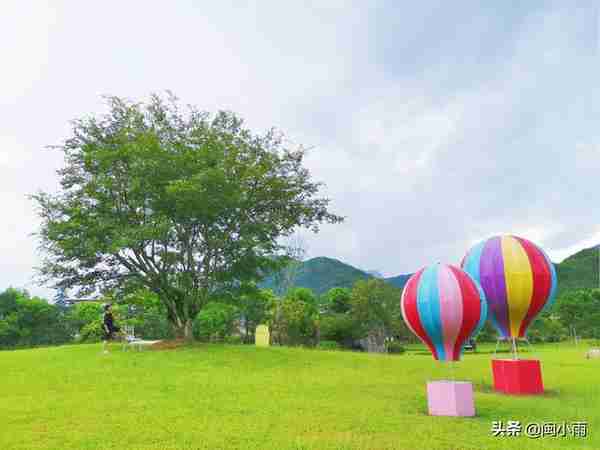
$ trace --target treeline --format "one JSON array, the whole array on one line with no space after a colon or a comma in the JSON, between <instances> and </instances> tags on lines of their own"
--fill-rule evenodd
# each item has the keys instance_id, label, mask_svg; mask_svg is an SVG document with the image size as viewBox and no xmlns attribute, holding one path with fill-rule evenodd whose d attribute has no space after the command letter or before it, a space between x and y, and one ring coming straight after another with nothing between
<instances>
[{"instance_id":1,"label":"treeline","mask_svg":"<svg viewBox=\"0 0 600 450\"><path fill-rule=\"evenodd\" d=\"M115 301L108 297L95 302L83 302L70 306L49 303L46 299L30 296L27 291L10 288L0 294L0 348L13 348L57 345L74 342L94 342L100 340L102 333L102 303ZM171 338L173 334L167 322L166 314L159 302L150 295L139 294L125 299L128 303L115 303L114 309L122 324L134 326L137 334L143 337Z\"/></svg>"},{"instance_id":2,"label":"treeline","mask_svg":"<svg viewBox=\"0 0 600 450\"><path fill-rule=\"evenodd\" d=\"M256 326L263 323L269 325L273 344L278 345L357 349L379 352L403 352L402 344L415 339L402 320L399 304L401 291L379 279L357 281L352 289L334 288L319 297L307 288L291 288L284 296L276 296L271 290L257 289L237 297L218 298L204 306L194 321L193 332L197 340L212 342L253 343ZM101 339L102 303L113 303L113 311L119 324L133 326L138 337L149 339L171 339L176 337L164 306L156 295L143 290L119 299L107 296L95 302L83 302L70 306L50 303L44 299L30 296L27 292L10 288L0 294L0 348L11 348L56 345L72 342L95 342ZM565 292L557 301L554 307L537 318L529 329L528 336L531 342L556 342L576 336L580 338L600 339L600 289L584 289ZM494 342L498 336L488 321L476 340Z\"/></svg>"}]
</instances>

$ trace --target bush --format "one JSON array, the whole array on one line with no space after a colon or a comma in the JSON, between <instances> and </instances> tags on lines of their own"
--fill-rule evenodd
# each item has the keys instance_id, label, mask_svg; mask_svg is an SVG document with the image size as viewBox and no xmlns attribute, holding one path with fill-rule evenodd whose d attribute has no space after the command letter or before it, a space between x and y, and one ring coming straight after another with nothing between
<instances>
[{"instance_id":1,"label":"bush","mask_svg":"<svg viewBox=\"0 0 600 450\"><path fill-rule=\"evenodd\" d=\"M237 335L230 335L232 336L227 336L224 338L224 342L228 344L237 345L239 345L243 343L243 340L241 336Z\"/></svg>"},{"instance_id":2,"label":"bush","mask_svg":"<svg viewBox=\"0 0 600 450\"><path fill-rule=\"evenodd\" d=\"M337 341L325 340L319 342L318 348L322 350L336 350L340 348L340 346Z\"/></svg>"},{"instance_id":3,"label":"bush","mask_svg":"<svg viewBox=\"0 0 600 450\"><path fill-rule=\"evenodd\" d=\"M320 321L320 335L322 339L336 342L345 347L351 347L354 341L360 338L360 330L350 315L346 314L330 314L322 317Z\"/></svg>"},{"instance_id":4,"label":"bush","mask_svg":"<svg viewBox=\"0 0 600 450\"><path fill-rule=\"evenodd\" d=\"M535 320L529 329L527 334L531 343L550 342L558 342L568 338L568 330L556 319L548 317L540 317Z\"/></svg>"},{"instance_id":5,"label":"bush","mask_svg":"<svg viewBox=\"0 0 600 450\"><path fill-rule=\"evenodd\" d=\"M401 354L405 352L405 348L404 347L400 342L396 341L391 341L386 344L387 353L392 354Z\"/></svg>"},{"instance_id":6,"label":"bush","mask_svg":"<svg viewBox=\"0 0 600 450\"><path fill-rule=\"evenodd\" d=\"M197 339L215 341L223 339L233 333L239 313L235 306L228 304L215 302L211 302L204 307L197 316L193 325L193 331L194 335Z\"/></svg>"},{"instance_id":7,"label":"bush","mask_svg":"<svg viewBox=\"0 0 600 450\"><path fill-rule=\"evenodd\" d=\"M102 320L96 320L86 324L80 329L79 334L78 341L85 342L97 342L101 341L103 335L102 326Z\"/></svg>"},{"instance_id":8,"label":"bush","mask_svg":"<svg viewBox=\"0 0 600 450\"><path fill-rule=\"evenodd\" d=\"M293 296L285 298L280 305L278 321L274 324L279 334L279 343L292 346L301 345L309 346L314 344L317 329L315 319L318 313L317 307L315 305L299 299ZM305 294L304 290L296 290L295 293Z\"/></svg>"}]
</instances>

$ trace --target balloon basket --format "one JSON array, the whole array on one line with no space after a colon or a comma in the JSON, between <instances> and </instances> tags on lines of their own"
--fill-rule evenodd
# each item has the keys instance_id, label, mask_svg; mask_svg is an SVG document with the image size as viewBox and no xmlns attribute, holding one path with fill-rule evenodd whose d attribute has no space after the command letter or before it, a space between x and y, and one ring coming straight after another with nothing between
<instances>
[{"instance_id":1,"label":"balloon basket","mask_svg":"<svg viewBox=\"0 0 600 450\"><path fill-rule=\"evenodd\" d=\"M510 395L538 395L543 394L544 388L542 378L540 361L536 359L492 359L492 368L495 391Z\"/></svg>"},{"instance_id":2,"label":"balloon basket","mask_svg":"<svg viewBox=\"0 0 600 450\"><path fill-rule=\"evenodd\" d=\"M428 411L430 416L448 416L471 417L475 415L474 397L472 383L459 381L432 381L427 383Z\"/></svg>"}]
</instances>

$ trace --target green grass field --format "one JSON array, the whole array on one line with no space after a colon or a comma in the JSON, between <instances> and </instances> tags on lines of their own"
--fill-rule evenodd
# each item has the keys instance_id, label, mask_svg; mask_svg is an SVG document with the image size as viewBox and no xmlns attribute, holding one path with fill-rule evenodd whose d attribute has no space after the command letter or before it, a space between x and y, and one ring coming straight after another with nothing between
<instances>
[{"instance_id":1,"label":"green grass field","mask_svg":"<svg viewBox=\"0 0 600 450\"><path fill-rule=\"evenodd\" d=\"M475 384L477 418L429 417L426 413L425 384L427 380L452 377L450 368L435 363L429 355L417 348L398 356L283 348L258 349L250 346L200 345L172 350L136 352L123 352L115 345L110 355L102 355L98 344L0 352L0 449L214 449L223 448L258 449L532 449L542 448L573 449L581 448L600 449L600 360L584 360L585 347L547 346L536 349L542 364L547 393L540 397L508 397L491 392L490 352L468 355L454 369L455 379L470 380ZM491 430L493 420L518 420L522 422L568 422L584 420L588 422L588 438L566 438L492 437Z\"/></svg>"}]
</instances>

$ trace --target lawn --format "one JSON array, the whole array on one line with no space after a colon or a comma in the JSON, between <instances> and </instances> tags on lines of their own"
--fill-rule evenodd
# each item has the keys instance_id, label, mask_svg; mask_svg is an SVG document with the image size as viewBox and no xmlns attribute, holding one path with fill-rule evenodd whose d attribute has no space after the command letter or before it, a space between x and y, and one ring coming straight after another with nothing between
<instances>
[{"instance_id":1,"label":"lawn","mask_svg":"<svg viewBox=\"0 0 600 450\"><path fill-rule=\"evenodd\" d=\"M52 348L0 352L0 449L78 449L211 449L226 448L261 449L475 449L600 448L600 360L584 360L584 347L547 345L536 350L542 364L547 393L541 397L509 397L491 392L490 351L467 355L454 369L436 363L418 347L398 356L283 348L258 349L251 346L198 345L175 350L124 352L115 346L110 355L102 355L100 345L75 345ZM426 413L425 383L429 379L452 378L473 381L475 386L477 418L429 417ZM492 437L491 428L494 420L518 420L523 423L588 421L588 438L566 438Z\"/></svg>"}]
</instances>

